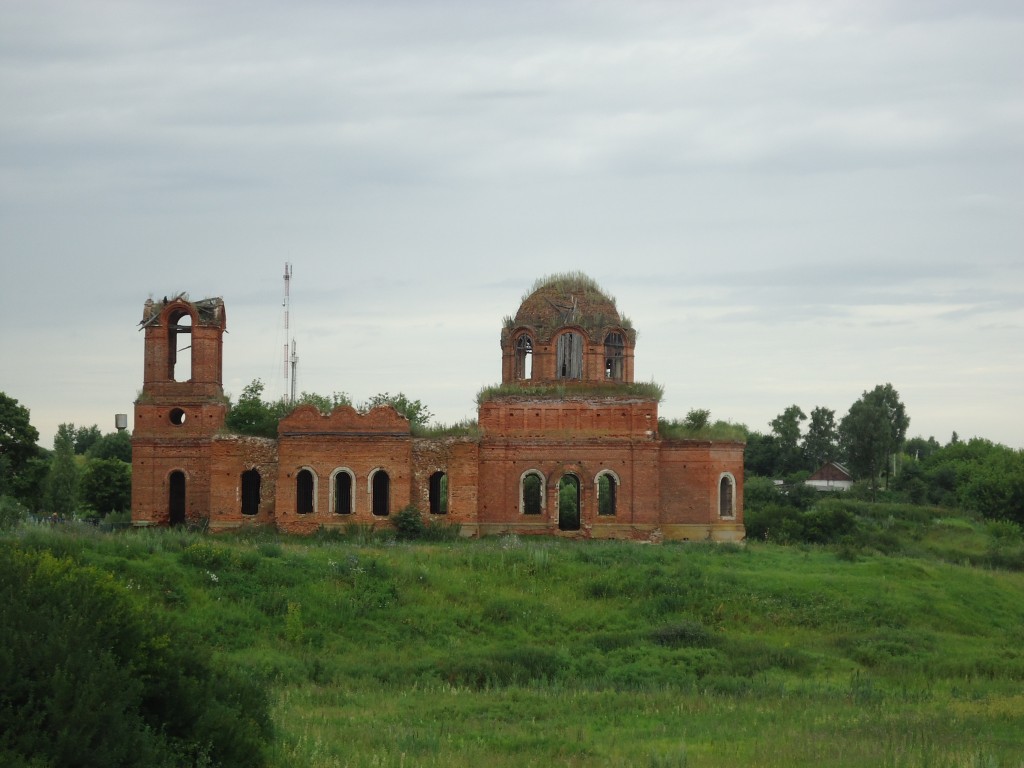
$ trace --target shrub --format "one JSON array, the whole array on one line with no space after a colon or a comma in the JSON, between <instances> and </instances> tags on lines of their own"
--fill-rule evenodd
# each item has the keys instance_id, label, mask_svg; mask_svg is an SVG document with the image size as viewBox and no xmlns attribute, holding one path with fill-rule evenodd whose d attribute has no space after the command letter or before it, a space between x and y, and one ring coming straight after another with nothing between
<instances>
[{"instance_id":1,"label":"shrub","mask_svg":"<svg viewBox=\"0 0 1024 768\"><path fill-rule=\"evenodd\" d=\"M263 746L271 734L267 690L249 678L211 663L208 647L163 616L144 611L110 575L43 552L23 550L9 541L0 543L0 620L5 636L0 652L0 762L7 764L101 766L161 766L184 765L258 766L264 764Z\"/></svg>"},{"instance_id":2,"label":"shrub","mask_svg":"<svg viewBox=\"0 0 1024 768\"><path fill-rule=\"evenodd\" d=\"M393 520L393 524L397 533L399 538L407 540L412 540L421 538L424 534L426 526L423 521L422 516L418 509L412 505L408 505L396 514Z\"/></svg>"},{"instance_id":3,"label":"shrub","mask_svg":"<svg viewBox=\"0 0 1024 768\"><path fill-rule=\"evenodd\" d=\"M699 622L688 620L683 620L678 622L655 629L650 633L651 640L657 644L670 647L710 647L716 644L716 637Z\"/></svg>"},{"instance_id":4,"label":"shrub","mask_svg":"<svg viewBox=\"0 0 1024 768\"><path fill-rule=\"evenodd\" d=\"M27 516L27 510L14 498L7 496L0 496L0 530L6 530L14 527L24 520Z\"/></svg>"}]
</instances>

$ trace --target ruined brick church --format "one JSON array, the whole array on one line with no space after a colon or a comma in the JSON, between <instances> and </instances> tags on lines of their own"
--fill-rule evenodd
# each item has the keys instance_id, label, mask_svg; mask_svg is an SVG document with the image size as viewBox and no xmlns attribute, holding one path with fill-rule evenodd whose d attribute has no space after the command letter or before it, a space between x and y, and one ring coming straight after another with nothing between
<instances>
[{"instance_id":1,"label":"ruined brick church","mask_svg":"<svg viewBox=\"0 0 1024 768\"><path fill-rule=\"evenodd\" d=\"M280 421L276 440L231 434L224 425L229 406L222 387L222 343L228 320L220 297L192 302L185 296L144 303L144 384L135 405L132 439L132 518L135 525L170 525L207 520L211 531L256 524L299 533L357 523L385 527L396 512L412 504L427 518L453 523L467 536L509 533L599 538L739 541L743 538L743 443L665 438L659 435L657 393L633 383L636 331L594 282L581 275L560 275L539 282L501 329L501 384L482 394L474 436L430 438L413 436L409 422L390 406L363 413L343 405L326 414L311 405L300 405ZM192 358L188 380L175 380L176 354L185 347Z\"/></svg>"}]
</instances>

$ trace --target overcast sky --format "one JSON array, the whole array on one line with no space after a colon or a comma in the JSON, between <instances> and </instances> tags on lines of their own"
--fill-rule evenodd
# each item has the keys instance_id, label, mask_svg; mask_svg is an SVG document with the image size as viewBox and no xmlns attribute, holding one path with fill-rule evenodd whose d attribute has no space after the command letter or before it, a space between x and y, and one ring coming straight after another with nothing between
<instances>
[{"instance_id":1,"label":"overcast sky","mask_svg":"<svg viewBox=\"0 0 1024 768\"><path fill-rule=\"evenodd\" d=\"M635 377L665 386L661 415L681 418L694 407L767 433L769 421L789 405L832 407L840 418L863 391L889 381L900 393L911 419L909 433L948 441L953 431L1024 448L1024 5L1019 0L795 2L274 1L2 1L0 9L0 389L28 408L47 448L62 421L113 431L115 412L129 413L142 383L143 336L137 329L145 299L187 291L193 299L221 295L227 307L224 388L234 398L255 377L265 380L269 397L283 395L283 270L293 263L291 330L297 343L299 391L347 393L358 402L384 390L420 399L445 423L474 416L476 391L500 380L500 328L538 276L581 269L600 283L639 330Z\"/></svg>"}]
</instances>

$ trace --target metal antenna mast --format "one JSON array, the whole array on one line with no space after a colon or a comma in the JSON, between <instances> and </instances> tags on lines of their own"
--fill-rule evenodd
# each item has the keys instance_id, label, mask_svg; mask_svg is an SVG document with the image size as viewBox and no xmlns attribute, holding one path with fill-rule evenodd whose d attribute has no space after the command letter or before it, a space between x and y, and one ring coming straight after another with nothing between
<instances>
[{"instance_id":1,"label":"metal antenna mast","mask_svg":"<svg viewBox=\"0 0 1024 768\"><path fill-rule=\"evenodd\" d=\"M284 313L284 329L285 339L283 353L283 371L285 387L285 397L288 403L293 403L296 399L296 371L298 358L296 354L296 342L290 338L289 324L290 302L290 282L292 274L292 265L286 261L284 271L284 297L283 301Z\"/></svg>"}]
</instances>

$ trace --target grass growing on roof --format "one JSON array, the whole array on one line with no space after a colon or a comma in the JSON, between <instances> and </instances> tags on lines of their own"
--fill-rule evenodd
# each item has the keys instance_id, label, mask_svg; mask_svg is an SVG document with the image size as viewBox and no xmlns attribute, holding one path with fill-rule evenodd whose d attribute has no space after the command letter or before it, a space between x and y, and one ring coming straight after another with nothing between
<instances>
[{"instance_id":1,"label":"grass growing on roof","mask_svg":"<svg viewBox=\"0 0 1024 768\"><path fill-rule=\"evenodd\" d=\"M484 387L477 393L476 402L478 406L493 399L505 397L516 397L525 399L578 400L594 398L642 399L660 402L664 394L664 387L656 382L617 383L613 385L585 384L532 385L518 382L505 383Z\"/></svg>"}]
</instances>

